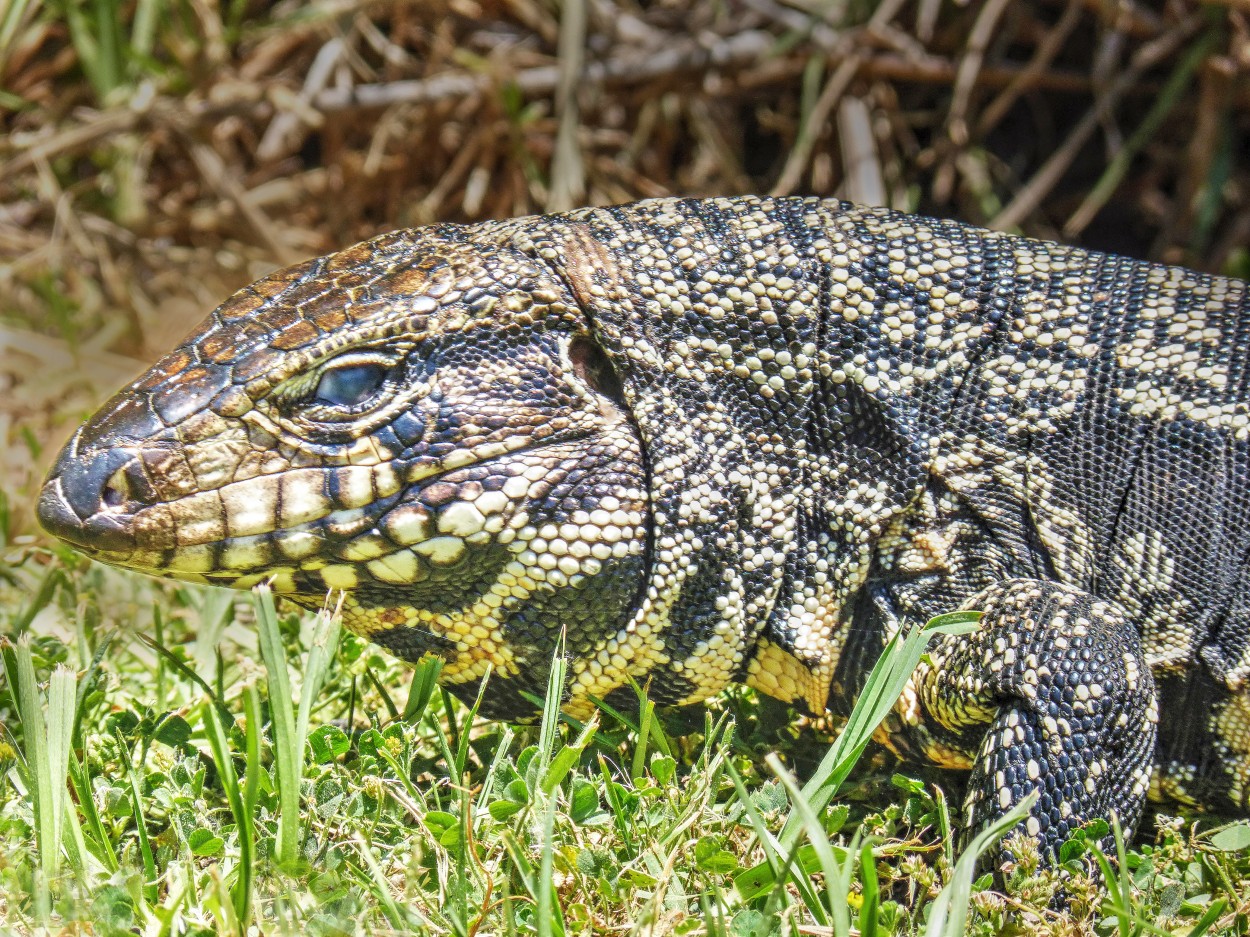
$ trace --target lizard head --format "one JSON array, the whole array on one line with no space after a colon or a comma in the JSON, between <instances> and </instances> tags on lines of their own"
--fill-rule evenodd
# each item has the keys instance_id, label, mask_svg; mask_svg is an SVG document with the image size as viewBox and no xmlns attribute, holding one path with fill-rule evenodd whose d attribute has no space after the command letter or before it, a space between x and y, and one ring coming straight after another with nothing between
<instances>
[{"instance_id":1,"label":"lizard head","mask_svg":"<svg viewBox=\"0 0 1250 937\"><path fill-rule=\"evenodd\" d=\"M37 511L44 528L97 560L159 576L244 589L264 581L299 604L320 607L329 592L344 592L346 625L410 661L434 653L445 660L444 680L469 697L493 670L485 709L500 716L526 710L525 693L542 694L558 635L603 678L583 682L586 692L603 692L625 682L609 637L624 627L646 586L648 495L640 438L626 408L627 391L593 333L572 284L536 253L516 247L505 226L481 229L441 226L397 232L271 275L230 298L182 345L103 406L66 444L43 487Z\"/></svg>"}]
</instances>

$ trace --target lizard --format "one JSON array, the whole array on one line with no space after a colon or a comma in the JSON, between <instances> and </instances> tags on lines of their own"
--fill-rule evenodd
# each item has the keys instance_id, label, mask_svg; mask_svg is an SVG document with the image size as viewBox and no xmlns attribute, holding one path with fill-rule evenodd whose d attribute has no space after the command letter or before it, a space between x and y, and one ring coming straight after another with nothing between
<instances>
[{"instance_id":1,"label":"lizard","mask_svg":"<svg viewBox=\"0 0 1250 937\"><path fill-rule=\"evenodd\" d=\"M598 700L622 703L637 679L658 703L693 704L738 681L813 713L849 711L872 661L891 637L954 608L984 613L975 633L937 638L878 735L904 757L971 772L965 812L971 825L989 824L1037 790L1024 826L1050 860L1077 826L1114 815L1131 832L1151 798L1243 815L1250 795L1250 476L1246 284L1229 279L902 213L813 198L663 199L519 219L399 230L272 274L235 294L178 348L105 404L66 444L40 492L37 514L46 530L100 561L159 576L243 589L261 583L309 608L341 592L346 626L409 662L440 656L444 684L469 701L485 686L482 712L501 719L529 713L561 639L569 668L563 708L584 717Z\"/></svg>"}]
</instances>

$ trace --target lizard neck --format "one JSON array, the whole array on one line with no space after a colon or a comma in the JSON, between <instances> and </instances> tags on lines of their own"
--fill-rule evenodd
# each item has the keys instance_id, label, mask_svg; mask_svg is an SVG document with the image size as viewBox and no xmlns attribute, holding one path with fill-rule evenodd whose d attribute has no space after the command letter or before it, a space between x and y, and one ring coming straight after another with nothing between
<instances>
[{"instance_id":1,"label":"lizard neck","mask_svg":"<svg viewBox=\"0 0 1250 937\"><path fill-rule=\"evenodd\" d=\"M809 674L799 688L761 687L782 698L822 699L835 663L808 655L839 644L827 639L868 573L874 541L922 488L934 438L958 390L964 362L987 332L972 271L988 269L965 234L902 215L814 199L748 200L661 200L622 208L584 210L548 219L543 230L528 229L524 248L562 270L582 302L593 331L621 377L630 411L645 445L652 524L648 585L625 631L655 636L635 669L663 682L674 701L691 702L711 695L735 678L756 682L784 670L772 657L789 655Z\"/></svg>"}]
</instances>

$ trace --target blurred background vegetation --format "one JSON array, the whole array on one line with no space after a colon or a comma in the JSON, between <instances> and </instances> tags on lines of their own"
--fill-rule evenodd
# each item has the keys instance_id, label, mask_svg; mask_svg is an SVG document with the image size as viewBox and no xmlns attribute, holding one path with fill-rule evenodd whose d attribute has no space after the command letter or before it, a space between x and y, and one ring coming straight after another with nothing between
<instances>
[{"instance_id":1,"label":"blurred background vegetation","mask_svg":"<svg viewBox=\"0 0 1250 937\"><path fill-rule=\"evenodd\" d=\"M1121 0L353 0L266 3L246 0L10 0L0 10L0 472L12 535L31 530L28 502L47 451L104 395L172 345L228 293L275 267L400 226L490 218L666 195L820 194L897 207L1213 271L1245 273L1249 267L1250 10L1245 3Z\"/></svg>"}]
</instances>

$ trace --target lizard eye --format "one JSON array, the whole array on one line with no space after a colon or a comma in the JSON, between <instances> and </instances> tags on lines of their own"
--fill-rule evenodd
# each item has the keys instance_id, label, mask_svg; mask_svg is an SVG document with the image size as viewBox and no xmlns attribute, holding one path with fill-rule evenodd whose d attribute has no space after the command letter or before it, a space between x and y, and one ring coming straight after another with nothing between
<instances>
[{"instance_id":1,"label":"lizard eye","mask_svg":"<svg viewBox=\"0 0 1250 937\"><path fill-rule=\"evenodd\" d=\"M382 384L387 374L387 369L380 364L371 362L364 362L327 370L323 373L316 388L315 397L318 402L339 407L355 407L370 397Z\"/></svg>"}]
</instances>

